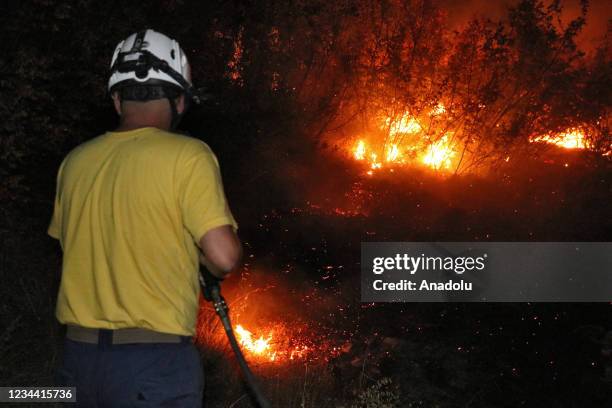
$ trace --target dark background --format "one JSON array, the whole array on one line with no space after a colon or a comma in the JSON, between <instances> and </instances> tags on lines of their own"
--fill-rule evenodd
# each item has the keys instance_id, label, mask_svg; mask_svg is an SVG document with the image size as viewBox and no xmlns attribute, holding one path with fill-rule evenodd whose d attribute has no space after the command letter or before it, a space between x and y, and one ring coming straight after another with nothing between
<instances>
[{"instance_id":1,"label":"dark background","mask_svg":"<svg viewBox=\"0 0 612 408\"><path fill-rule=\"evenodd\" d=\"M117 122L105 89L112 50L121 39L147 26L175 37L189 55L196 84L206 86L215 99L190 111L180 128L207 142L219 156L230 205L237 218L246 252L243 274L227 281L228 299L237 299L236 316L255 325L278 321L309 339L319 351L307 360L285 365L256 367L275 406L362 406L513 407L517 406L602 407L612 404L612 320L609 304L360 304L359 299L359 244L363 241L609 241L612 234L610 161L603 155L610 144L610 58L607 29L610 11L605 2L592 2L591 12L581 17L579 3L570 3L568 13L529 0L482 8L479 2L376 2L180 1L120 2L4 1L1 14L0 101L1 184L0 385L49 385L60 354L62 332L53 315L62 259L56 243L45 234L52 208L56 172L63 157L75 146L114 127ZM369 109L393 102L409 106L427 106L438 93L456 93L466 138L476 137L483 146L495 146L474 168L443 176L422 168L397 169L397 173L365 178L361 167L344 154L347 137L367 123ZM228 406L245 393L226 349L207 348L206 325L214 322L204 309L199 339L207 369L206 397L212 406ZM577 125L589 127L594 148L584 152L534 148L526 140L534 131L554 131ZM382 39L383 61L364 63L377 38ZM501 111L505 114L500 127L475 132ZM474 13L501 20L503 28L491 21L469 26ZM504 165L500 160L518 145L521 161ZM475 89L467 85L471 74L482 77ZM491 108L476 116L474 106L484 102ZM429 78L438 82L434 91L424 85ZM234 406L250 406L247 397ZM241 293L252 293L250 300L241 300ZM502 91L508 83L514 92Z\"/></svg>"}]
</instances>

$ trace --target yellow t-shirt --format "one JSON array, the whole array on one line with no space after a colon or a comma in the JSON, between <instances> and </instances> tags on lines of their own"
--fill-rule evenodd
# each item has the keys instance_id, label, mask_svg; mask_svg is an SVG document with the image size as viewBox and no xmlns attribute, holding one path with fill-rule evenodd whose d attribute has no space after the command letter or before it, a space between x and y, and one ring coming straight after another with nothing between
<instances>
[{"instance_id":1,"label":"yellow t-shirt","mask_svg":"<svg viewBox=\"0 0 612 408\"><path fill-rule=\"evenodd\" d=\"M193 335L195 331L199 290L198 277L199 263L196 243L210 229L224 225L238 227L227 205L216 157L207 145L197 139L152 128L142 128L126 132L109 132L79 146L68 154L58 172L54 212L48 231L49 235L59 239L64 252L61 282L56 310L59 322L94 328L112 329L138 327L166 333Z\"/></svg>"}]
</instances>

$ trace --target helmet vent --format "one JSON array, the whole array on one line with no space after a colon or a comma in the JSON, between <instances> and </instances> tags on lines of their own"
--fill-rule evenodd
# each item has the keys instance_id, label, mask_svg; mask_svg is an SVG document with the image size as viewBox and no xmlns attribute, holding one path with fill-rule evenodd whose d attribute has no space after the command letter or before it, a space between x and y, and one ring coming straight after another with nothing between
<instances>
[{"instance_id":1,"label":"helmet vent","mask_svg":"<svg viewBox=\"0 0 612 408\"><path fill-rule=\"evenodd\" d=\"M136 68L135 74L137 78L142 79L146 78L148 74L149 68L145 66L146 67L141 67L137 69Z\"/></svg>"},{"instance_id":2,"label":"helmet vent","mask_svg":"<svg viewBox=\"0 0 612 408\"><path fill-rule=\"evenodd\" d=\"M172 59L175 59L175 51L173 48L170 53Z\"/></svg>"}]
</instances>

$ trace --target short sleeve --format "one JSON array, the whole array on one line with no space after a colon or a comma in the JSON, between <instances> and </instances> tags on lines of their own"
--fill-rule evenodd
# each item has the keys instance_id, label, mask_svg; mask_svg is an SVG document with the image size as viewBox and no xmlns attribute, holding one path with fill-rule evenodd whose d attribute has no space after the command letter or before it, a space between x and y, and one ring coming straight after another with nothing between
<instances>
[{"instance_id":1,"label":"short sleeve","mask_svg":"<svg viewBox=\"0 0 612 408\"><path fill-rule=\"evenodd\" d=\"M49 226L47 230L48 235L56 239L60 240L61 224L61 213L62 213L60 200L61 196L61 190L60 188L61 184L62 172L64 164L63 162L58 171L56 182L56 189L54 201L54 205L52 217Z\"/></svg>"},{"instance_id":2,"label":"short sleeve","mask_svg":"<svg viewBox=\"0 0 612 408\"><path fill-rule=\"evenodd\" d=\"M205 143L199 141L190 145L188 152L179 166L183 170L179 171L179 198L184 226L190 233L198 245L202 236L211 229L225 225L230 225L237 229L237 224L228 206L224 191L218 162L214 154Z\"/></svg>"}]
</instances>

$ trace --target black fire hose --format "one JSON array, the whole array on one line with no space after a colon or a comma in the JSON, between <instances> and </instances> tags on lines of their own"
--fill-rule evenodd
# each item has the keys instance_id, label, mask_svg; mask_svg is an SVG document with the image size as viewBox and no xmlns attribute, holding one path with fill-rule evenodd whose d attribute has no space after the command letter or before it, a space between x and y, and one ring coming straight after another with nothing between
<instances>
[{"instance_id":1,"label":"black fire hose","mask_svg":"<svg viewBox=\"0 0 612 408\"><path fill-rule=\"evenodd\" d=\"M263 394L255 377L251 371L240 348L240 346L235 336L228 313L229 309L220 291L220 280L215 277L205 268L201 266L200 277L200 282L203 294L205 299L211 302L224 327L227 337L236 357L244 378L250 390L255 401L260 408L270 408L271 406L269 402Z\"/></svg>"}]
</instances>

